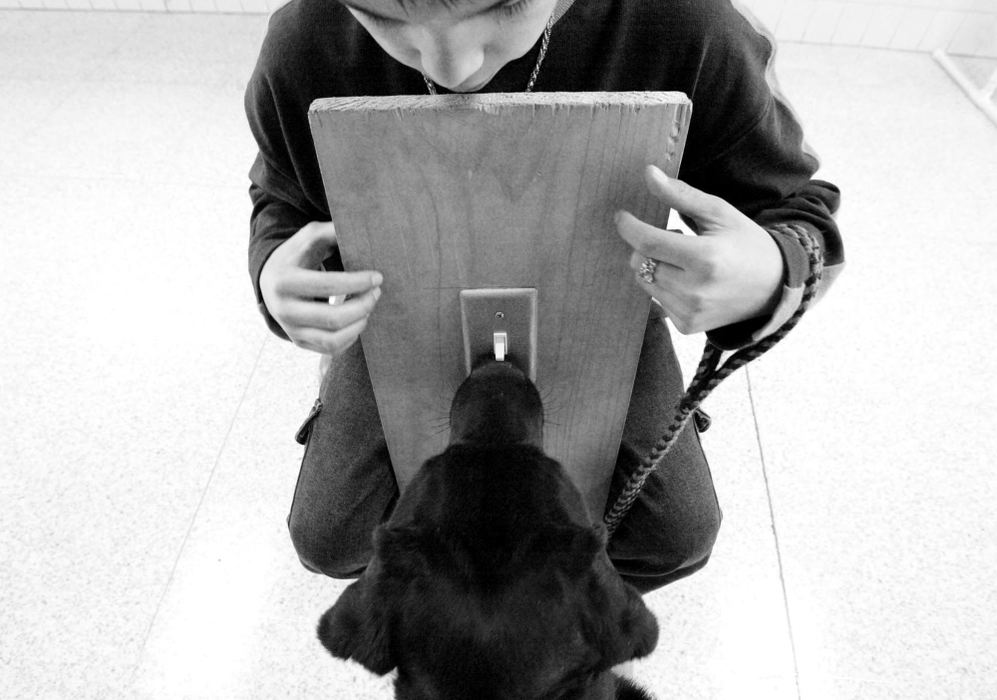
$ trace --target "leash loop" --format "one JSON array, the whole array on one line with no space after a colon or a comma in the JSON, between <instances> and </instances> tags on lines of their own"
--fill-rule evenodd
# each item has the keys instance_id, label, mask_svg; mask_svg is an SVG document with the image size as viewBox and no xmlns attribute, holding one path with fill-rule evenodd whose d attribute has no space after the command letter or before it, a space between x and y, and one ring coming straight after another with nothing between
<instances>
[{"instance_id":1,"label":"leash loop","mask_svg":"<svg viewBox=\"0 0 997 700\"><path fill-rule=\"evenodd\" d=\"M800 226L789 224L777 224L769 228L792 235L802 245L808 256L810 267L800 304L791 317L775 332L755 343L737 351L721 366L720 361L724 351L707 340L700 363L664 434L630 476L613 505L604 515L604 523L611 537L634 503L648 477L656 468L674 445L697 408L718 385L738 369L761 356L775 345L791 331L806 312L814 299L823 271L823 261L819 246L813 235Z\"/></svg>"}]
</instances>

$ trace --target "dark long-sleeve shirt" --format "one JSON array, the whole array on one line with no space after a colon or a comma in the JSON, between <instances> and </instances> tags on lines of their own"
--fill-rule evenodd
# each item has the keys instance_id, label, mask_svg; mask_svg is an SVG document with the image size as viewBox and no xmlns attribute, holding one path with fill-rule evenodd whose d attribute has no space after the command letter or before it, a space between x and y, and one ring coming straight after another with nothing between
<instances>
[{"instance_id":1,"label":"dark long-sleeve shirt","mask_svg":"<svg viewBox=\"0 0 997 700\"><path fill-rule=\"evenodd\" d=\"M693 112L679 177L692 186L722 197L767 229L779 245L787 268L783 298L772 318L754 319L712 331L711 338L724 347L737 347L772 332L795 310L808 269L807 257L798 240L775 223L801 227L815 236L824 257L823 293L843 264L843 248L833 216L840 201L836 186L813 178L819 163L806 144L798 121L778 91L771 71L775 43L742 10L726 0L576 0L554 25L550 45L533 91L680 91L692 98ZM252 208L249 264L259 306L273 332L284 334L265 309L259 287L260 270L275 248L309 221L331 220L307 119L310 102L321 97L426 94L422 75L389 57L341 4L332 0L294 0L274 14L245 96L246 112L260 151L250 171ZM503 67L482 92L522 92L536 61L539 43L529 53Z\"/></svg>"}]
</instances>

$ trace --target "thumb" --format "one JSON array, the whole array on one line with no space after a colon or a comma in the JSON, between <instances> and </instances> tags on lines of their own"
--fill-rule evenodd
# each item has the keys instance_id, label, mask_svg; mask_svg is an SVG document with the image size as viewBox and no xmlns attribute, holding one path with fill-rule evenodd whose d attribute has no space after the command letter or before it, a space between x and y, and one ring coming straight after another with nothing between
<instances>
[{"instance_id":1,"label":"thumb","mask_svg":"<svg viewBox=\"0 0 997 700\"><path fill-rule=\"evenodd\" d=\"M723 223L728 217L733 207L723 199L702 191L679 180L671 178L654 165L648 165L645 170L645 182L650 192L667 205L681 214L694 220L702 226Z\"/></svg>"}]
</instances>

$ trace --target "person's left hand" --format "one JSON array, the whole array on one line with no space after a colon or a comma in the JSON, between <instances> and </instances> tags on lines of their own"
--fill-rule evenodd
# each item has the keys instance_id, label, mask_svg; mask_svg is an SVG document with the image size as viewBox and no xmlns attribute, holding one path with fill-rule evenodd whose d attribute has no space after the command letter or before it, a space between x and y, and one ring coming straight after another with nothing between
<instances>
[{"instance_id":1,"label":"person's left hand","mask_svg":"<svg viewBox=\"0 0 997 700\"><path fill-rule=\"evenodd\" d=\"M637 274L637 283L658 301L679 332L689 334L712 330L729 324L772 313L780 299L784 273L784 263L778 247L771 235L725 200L668 177L656 166L647 166L644 179L650 191L670 207L696 222L699 236L687 236L680 232L654 227L621 210L615 216L618 233L635 249L629 264ZM647 257L658 261L652 284L641 280L639 270Z\"/></svg>"}]
</instances>

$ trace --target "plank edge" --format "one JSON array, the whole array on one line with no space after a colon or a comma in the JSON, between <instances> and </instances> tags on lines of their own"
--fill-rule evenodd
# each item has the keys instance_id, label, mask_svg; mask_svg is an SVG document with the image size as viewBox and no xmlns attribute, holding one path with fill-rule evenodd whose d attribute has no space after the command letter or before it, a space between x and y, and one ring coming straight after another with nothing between
<instances>
[{"instance_id":1,"label":"plank edge","mask_svg":"<svg viewBox=\"0 0 997 700\"><path fill-rule=\"evenodd\" d=\"M311 103L309 113L353 111L391 111L400 109L415 110L449 110L476 109L484 111L498 110L504 107L536 106L605 108L618 107L639 107L662 105L692 105L688 96L683 92L642 91L638 92L573 92L454 94L444 95L408 95L318 98Z\"/></svg>"}]
</instances>

